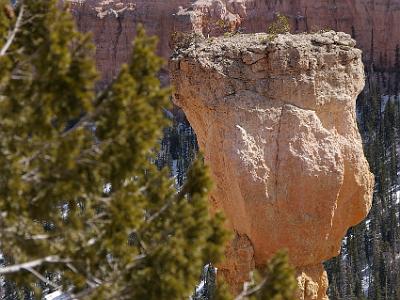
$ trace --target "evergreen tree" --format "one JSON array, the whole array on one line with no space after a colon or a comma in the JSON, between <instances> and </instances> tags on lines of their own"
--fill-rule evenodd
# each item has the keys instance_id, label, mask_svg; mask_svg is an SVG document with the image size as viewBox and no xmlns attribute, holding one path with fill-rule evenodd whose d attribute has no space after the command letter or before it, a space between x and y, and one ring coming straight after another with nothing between
<instances>
[{"instance_id":1,"label":"evergreen tree","mask_svg":"<svg viewBox=\"0 0 400 300\"><path fill-rule=\"evenodd\" d=\"M398 44L395 49L395 59L394 68L395 78L394 89L394 93L397 98L399 97L400 89L400 45Z\"/></svg>"},{"instance_id":2,"label":"evergreen tree","mask_svg":"<svg viewBox=\"0 0 400 300\"><path fill-rule=\"evenodd\" d=\"M187 299L199 277L203 264L210 261L215 262L221 255L226 233L219 228L223 219L218 215L211 219L207 212L206 199L210 184L206 171L198 159L187 174L187 181L177 194L166 170L159 171L152 163L163 128L168 124L161 109L168 106L169 89L161 89L157 74L162 62L154 53L155 40L146 36L142 28L138 29L130 64L123 66L119 75L110 86L96 93L94 87L97 77L92 57L92 47L89 36L78 33L68 12L57 5L58 0L20 0L14 12L6 0L0 0L0 165L2 172L0 178L0 250L5 256L7 265L0 268L0 274L19 285L36 291L33 297L40 298L40 291L62 289L77 298L95 299Z\"/></svg>"}]
</instances>

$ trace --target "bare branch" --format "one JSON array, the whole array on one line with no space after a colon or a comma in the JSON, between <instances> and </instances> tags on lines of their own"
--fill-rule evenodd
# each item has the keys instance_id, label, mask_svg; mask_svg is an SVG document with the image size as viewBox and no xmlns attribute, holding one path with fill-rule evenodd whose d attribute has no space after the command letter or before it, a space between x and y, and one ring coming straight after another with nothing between
<instances>
[{"instance_id":1,"label":"bare branch","mask_svg":"<svg viewBox=\"0 0 400 300\"><path fill-rule=\"evenodd\" d=\"M60 287L49 280L43 276L38 272L32 268L27 268L25 269L34 275L40 280L49 285L55 289L59 289Z\"/></svg>"},{"instance_id":2,"label":"bare branch","mask_svg":"<svg viewBox=\"0 0 400 300\"><path fill-rule=\"evenodd\" d=\"M174 198L173 198L168 201L155 213L149 217L146 221L148 224L151 223L161 215L174 203L176 199Z\"/></svg>"},{"instance_id":3,"label":"bare branch","mask_svg":"<svg viewBox=\"0 0 400 300\"><path fill-rule=\"evenodd\" d=\"M96 111L93 113L88 113L83 116L79 121L70 128L62 133L61 136L64 137L66 136L80 127L86 123L88 123L94 116L96 112Z\"/></svg>"},{"instance_id":4,"label":"bare branch","mask_svg":"<svg viewBox=\"0 0 400 300\"><path fill-rule=\"evenodd\" d=\"M67 263L66 266L75 273L79 273L79 271L71 264L73 263Z\"/></svg>"},{"instance_id":5,"label":"bare branch","mask_svg":"<svg viewBox=\"0 0 400 300\"><path fill-rule=\"evenodd\" d=\"M23 16L25 8L24 9L24 5L22 5L21 4L19 13L17 19L17 20L13 29L9 34L6 42L0 51L0 57L5 56L7 51L11 45L15 38L15 37L21 26Z\"/></svg>"},{"instance_id":6,"label":"bare branch","mask_svg":"<svg viewBox=\"0 0 400 300\"><path fill-rule=\"evenodd\" d=\"M248 297L253 295L263 288L267 281L267 278L264 278L258 285L251 289L245 289L234 299L237 300L244 300Z\"/></svg>"},{"instance_id":7,"label":"bare branch","mask_svg":"<svg viewBox=\"0 0 400 300\"><path fill-rule=\"evenodd\" d=\"M78 128L88 123L98 116L100 113L102 109L102 105L104 101L108 95L112 87L112 83L110 84L109 84L107 88L97 96L93 103L94 103L95 107L94 111L87 113L81 117L81 119L75 124L70 128L62 133L61 136L64 137L68 135L72 132L76 130Z\"/></svg>"},{"instance_id":8,"label":"bare branch","mask_svg":"<svg viewBox=\"0 0 400 300\"><path fill-rule=\"evenodd\" d=\"M93 292L93 291L99 287L100 286L89 286L89 287L82 291L76 294L68 295L70 296L72 300L78 300L83 298L87 296Z\"/></svg>"},{"instance_id":9,"label":"bare branch","mask_svg":"<svg viewBox=\"0 0 400 300\"><path fill-rule=\"evenodd\" d=\"M166 211L172 205L177 201L178 201L184 197L186 196L187 190L186 186L184 186L175 196L167 201L158 211L149 217L146 221L147 223L151 223Z\"/></svg>"},{"instance_id":10,"label":"bare branch","mask_svg":"<svg viewBox=\"0 0 400 300\"><path fill-rule=\"evenodd\" d=\"M26 236L25 235L25 239L28 240L46 240L50 238L50 235L42 234L36 234L38 235Z\"/></svg>"},{"instance_id":11,"label":"bare branch","mask_svg":"<svg viewBox=\"0 0 400 300\"><path fill-rule=\"evenodd\" d=\"M133 262L127 265L126 264L126 269L128 270L132 269L136 266L138 262L146 258L148 256L145 254L139 254L141 255L137 255L133 260Z\"/></svg>"},{"instance_id":12,"label":"bare branch","mask_svg":"<svg viewBox=\"0 0 400 300\"><path fill-rule=\"evenodd\" d=\"M58 256L48 256L43 258L20 264L12 265L13 266L0 267L0 275L15 273L19 272L23 270L26 270L40 266L47 263L53 264L64 263L69 263L72 261L68 259L62 259Z\"/></svg>"}]
</instances>

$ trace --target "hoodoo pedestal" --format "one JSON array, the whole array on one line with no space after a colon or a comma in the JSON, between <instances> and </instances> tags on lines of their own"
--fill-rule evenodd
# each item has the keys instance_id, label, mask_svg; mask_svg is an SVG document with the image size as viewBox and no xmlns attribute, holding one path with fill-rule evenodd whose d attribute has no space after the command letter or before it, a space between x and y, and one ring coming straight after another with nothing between
<instances>
[{"instance_id":1,"label":"hoodoo pedestal","mask_svg":"<svg viewBox=\"0 0 400 300\"><path fill-rule=\"evenodd\" d=\"M222 210L236 236L226 250L226 262L219 267L233 289L238 288L248 277L249 270L266 263L276 251L287 248L292 264L297 268L301 299L326 299L327 278L321 263L339 253L341 241L348 228L360 222L367 214L371 206L373 178L364 155L355 115L355 101L365 82L360 50L356 49L354 40L344 33L326 32L321 34L281 35L274 37L264 34L238 35L189 43L186 49L177 49L170 61L171 78L176 90L174 102L184 110L197 135L200 147L211 170L216 186L209 199L213 210Z\"/></svg>"}]
</instances>

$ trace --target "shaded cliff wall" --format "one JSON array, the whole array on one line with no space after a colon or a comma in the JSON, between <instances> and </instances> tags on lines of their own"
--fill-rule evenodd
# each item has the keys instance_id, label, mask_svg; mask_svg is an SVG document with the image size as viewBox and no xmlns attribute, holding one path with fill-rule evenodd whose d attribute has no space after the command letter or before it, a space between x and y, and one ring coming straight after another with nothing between
<instances>
[{"instance_id":1,"label":"shaded cliff wall","mask_svg":"<svg viewBox=\"0 0 400 300\"><path fill-rule=\"evenodd\" d=\"M321 29L331 29L337 31L342 31L351 34L357 41L358 47L362 49L364 53L364 59L369 62L374 60L376 64L389 65L394 59L396 44L400 43L400 0L321 0L317 1L309 0L272 0L267 1L257 0L248 1L247 15L243 23L245 30L251 32L265 29L267 25L273 18L274 12L280 12L288 16L292 22L292 27L295 32L314 31Z\"/></svg>"},{"instance_id":2,"label":"shaded cliff wall","mask_svg":"<svg viewBox=\"0 0 400 300\"><path fill-rule=\"evenodd\" d=\"M191 28L190 22L186 16L178 18L176 14L179 6L189 6L190 0L165 1L161 0L152 1L146 0L110 0L106 1L90 0L65 0L71 3L71 10L77 21L78 29L83 32L91 32L96 46L96 61L97 67L102 75L102 83L110 82L117 73L121 64L128 61L132 47L132 42L135 36L136 31L136 27L139 23L143 24L150 35L156 35L159 39L159 54L164 57L168 57L170 53L169 40L171 33L175 31L189 31Z\"/></svg>"},{"instance_id":3,"label":"shaded cliff wall","mask_svg":"<svg viewBox=\"0 0 400 300\"><path fill-rule=\"evenodd\" d=\"M94 40L97 47L96 58L98 67L102 74L105 82L110 81L117 71L121 63L127 61L131 48L131 41L135 34L135 28L138 23L143 23L150 34L158 36L160 40L159 53L167 59L171 52L169 40L172 33L179 31L187 31L194 30L205 35L219 35L226 31L238 29L244 32L265 32L277 12L281 13L289 17L294 32L315 31L322 29L331 29L348 33L355 37L359 47L364 51L364 61L369 62L374 61L377 66L384 67L390 67L394 62L396 44L400 44L400 0L241 0L175 0L171 1L155 0L64 0L72 3L72 10L80 30L93 32ZM221 26L220 20L224 21Z\"/></svg>"}]
</instances>

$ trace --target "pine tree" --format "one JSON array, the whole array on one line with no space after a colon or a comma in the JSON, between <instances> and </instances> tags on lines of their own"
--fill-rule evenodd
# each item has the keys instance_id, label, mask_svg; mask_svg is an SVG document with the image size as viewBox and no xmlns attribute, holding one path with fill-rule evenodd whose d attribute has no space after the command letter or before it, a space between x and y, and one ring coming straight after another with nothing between
<instances>
[{"instance_id":1,"label":"pine tree","mask_svg":"<svg viewBox=\"0 0 400 300\"><path fill-rule=\"evenodd\" d=\"M397 97L399 97L400 89L400 45L398 44L397 43L395 50L395 55L394 70L395 76L394 91L394 95Z\"/></svg>"},{"instance_id":2,"label":"pine tree","mask_svg":"<svg viewBox=\"0 0 400 300\"><path fill-rule=\"evenodd\" d=\"M110 86L96 93L94 87L97 77L92 57L93 51L89 36L78 33L66 8L59 7L57 0L19 0L14 17L7 15L7 0L0 0L0 148L0 250L6 258L7 267L0 267L0 274L28 291L35 290L34 298L40 298L39 281L47 290L62 289L77 298L96 299L183 299L188 297L197 281L204 263L218 261L226 235L221 228L222 219L218 214L212 219L207 213L206 197L211 185L207 173L200 160L196 161L188 173L186 182L177 193L166 169L159 171L152 163L163 128L168 124L161 109L168 107L170 90L161 88L157 75L163 61L154 54L156 41L146 36L142 28L138 28L131 63L123 66L119 75Z\"/></svg>"}]
</instances>

